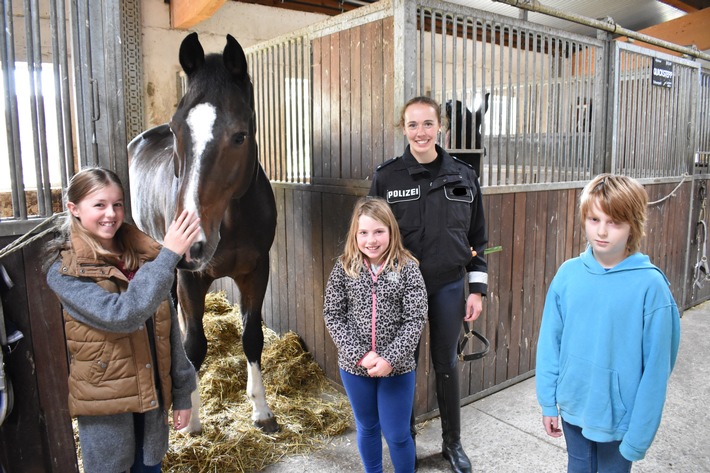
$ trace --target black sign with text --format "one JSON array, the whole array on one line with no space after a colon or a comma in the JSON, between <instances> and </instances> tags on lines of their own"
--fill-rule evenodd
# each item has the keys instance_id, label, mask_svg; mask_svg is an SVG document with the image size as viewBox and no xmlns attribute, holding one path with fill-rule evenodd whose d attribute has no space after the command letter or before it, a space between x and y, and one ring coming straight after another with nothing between
<instances>
[{"instance_id":1,"label":"black sign with text","mask_svg":"<svg viewBox=\"0 0 710 473\"><path fill-rule=\"evenodd\" d=\"M671 61L655 58L653 59L652 74L652 84L658 86L669 88L672 88L673 78L673 65Z\"/></svg>"}]
</instances>

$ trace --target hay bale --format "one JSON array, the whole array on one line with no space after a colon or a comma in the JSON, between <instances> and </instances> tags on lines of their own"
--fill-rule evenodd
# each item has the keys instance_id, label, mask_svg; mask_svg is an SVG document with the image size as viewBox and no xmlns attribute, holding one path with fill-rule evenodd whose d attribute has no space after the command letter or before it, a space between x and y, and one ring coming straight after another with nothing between
<instances>
[{"instance_id":1,"label":"hay bale","mask_svg":"<svg viewBox=\"0 0 710 473\"><path fill-rule=\"evenodd\" d=\"M298 336L290 331L282 337L264 326L265 346L262 355L262 372L268 401L282 429L274 434L265 434L254 427L251 419L252 407L246 395L246 363L241 344L242 323L238 307L230 305L223 293L209 293L206 301L205 332L210 344L201 372L201 416L203 431L201 435L187 436L175 432L171 433L170 449L163 464L164 471L198 473L215 472L249 472L262 469L289 454L305 454L322 447L331 437L344 433L352 423L352 416L347 397L334 389L310 354L305 351Z\"/></svg>"}]
</instances>

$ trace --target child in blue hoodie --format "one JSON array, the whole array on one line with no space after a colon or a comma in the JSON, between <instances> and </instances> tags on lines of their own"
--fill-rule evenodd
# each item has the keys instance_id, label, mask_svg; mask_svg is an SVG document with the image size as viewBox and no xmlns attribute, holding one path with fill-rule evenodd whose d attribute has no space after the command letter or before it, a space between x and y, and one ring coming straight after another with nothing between
<instances>
[{"instance_id":1,"label":"child in blue hoodie","mask_svg":"<svg viewBox=\"0 0 710 473\"><path fill-rule=\"evenodd\" d=\"M538 401L542 408L543 424L548 435L559 438L564 430L568 454L568 472L629 472L633 461L643 459L653 440L660 423L669 378L676 359L680 336L679 313L666 277L639 249L646 219L647 194L639 182L627 177L602 173L586 185L580 197L580 217L589 247L580 256L567 261L558 269L547 294L537 348L536 385Z\"/></svg>"}]
</instances>

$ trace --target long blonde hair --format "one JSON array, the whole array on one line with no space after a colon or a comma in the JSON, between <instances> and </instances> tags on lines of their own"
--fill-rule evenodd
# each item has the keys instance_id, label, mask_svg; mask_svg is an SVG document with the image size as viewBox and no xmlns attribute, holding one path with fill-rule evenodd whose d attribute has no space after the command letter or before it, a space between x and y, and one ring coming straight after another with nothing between
<instances>
[{"instance_id":1,"label":"long blonde hair","mask_svg":"<svg viewBox=\"0 0 710 473\"><path fill-rule=\"evenodd\" d=\"M130 241L126 238L122 228L118 229L114 237L117 241L121 250L120 256L103 248L94 237L71 212L67 212L66 218L61 227L59 237L48 243L46 250L49 260L47 267L51 264L61 250L70 248L72 235L82 240L92 252L94 258L111 262L115 262L120 258L123 262L125 268L129 270L137 269L139 264L139 258ZM98 167L91 167L82 170L73 176L66 190L66 201L78 204L91 193L111 185L115 185L124 192L120 179L113 171Z\"/></svg>"},{"instance_id":2,"label":"long blonde hair","mask_svg":"<svg viewBox=\"0 0 710 473\"><path fill-rule=\"evenodd\" d=\"M383 266L391 271L399 272L408 260L418 263L417 259L404 247L398 224L395 217L386 201L378 197L363 197L356 202L353 212L343 253L340 257L341 264L348 275L353 278L357 278L364 263L364 257L357 244L357 234L359 227L359 220L361 216L367 216L385 225L389 229L390 240L388 248L385 253Z\"/></svg>"}]
</instances>

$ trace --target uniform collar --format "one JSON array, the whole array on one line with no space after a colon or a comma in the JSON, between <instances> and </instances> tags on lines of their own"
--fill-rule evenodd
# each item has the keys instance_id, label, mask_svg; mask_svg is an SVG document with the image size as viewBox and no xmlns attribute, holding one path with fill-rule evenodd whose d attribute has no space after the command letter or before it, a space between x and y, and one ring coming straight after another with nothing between
<instances>
[{"instance_id":1,"label":"uniform collar","mask_svg":"<svg viewBox=\"0 0 710 473\"><path fill-rule=\"evenodd\" d=\"M455 162L451 156L442 148L438 144L435 145L437 153L437 158L441 157L442 161L439 175L457 174L461 173L456 169ZM408 144L402 156L402 162L408 171L410 175L416 175L416 174L428 172L424 166L416 160L416 159L412 154Z\"/></svg>"}]
</instances>

